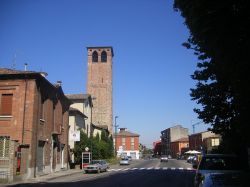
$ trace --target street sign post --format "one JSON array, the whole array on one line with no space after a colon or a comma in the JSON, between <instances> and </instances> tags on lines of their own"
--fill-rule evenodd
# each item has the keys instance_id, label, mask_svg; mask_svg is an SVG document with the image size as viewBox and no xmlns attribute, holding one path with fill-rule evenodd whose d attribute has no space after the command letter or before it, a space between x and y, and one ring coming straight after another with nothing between
<instances>
[{"instance_id":1,"label":"street sign post","mask_svg":"<svg viewBox=\"0 0 250 187\"><path fill-rule=\"evenodd\" d=\"M89 152L82 152L82 168L83 170L84 166L88 165L91 161L91 153ZM86 151L86 148L85 149Z\"/></svg>"}]
</instances>

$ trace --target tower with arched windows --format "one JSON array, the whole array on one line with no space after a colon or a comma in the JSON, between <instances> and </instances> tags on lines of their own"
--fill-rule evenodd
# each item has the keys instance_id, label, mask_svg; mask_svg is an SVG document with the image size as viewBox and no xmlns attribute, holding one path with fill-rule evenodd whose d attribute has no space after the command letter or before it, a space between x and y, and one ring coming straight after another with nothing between
<instances>
[{"instance_id":1,"label":"tower with arched windows","mask_svg":"<svg viewBox=\"0 0 250 187\"><path fill-rule=\"evenodd\" d=\"M87 47L88 55L88 66L87 89L87 93L91 95L93 100L92 117L92 123L96 126L104 127L108 127L109 132L112 134L113 115L112 102L112 69L113 47Z\"/></svg>"}]
</instances>

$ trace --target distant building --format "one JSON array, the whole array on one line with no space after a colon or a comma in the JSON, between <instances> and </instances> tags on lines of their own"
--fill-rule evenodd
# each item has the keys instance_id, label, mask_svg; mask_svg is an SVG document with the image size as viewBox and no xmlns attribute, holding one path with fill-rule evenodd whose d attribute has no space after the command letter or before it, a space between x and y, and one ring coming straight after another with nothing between
<instances>
[{"instance_id":1,"label":"distant building","mask_svg":"<svg viewBox=\"0 0 250 187\"><path fill-rule=\"evenodd\" d=\"M87 135L89 138L91 135L93 130L92 127L92 108L93 106L92 99L91 95L87 94L67 94L68 99L72 102L71 106L71 114L78 114L76 112L77 109L80 113L85 116L83 121L82 122L78 121L78 125L79 129L82 129ZM72 115L70 115L71 119L75 117ZM75 112L73 113L73 109L75 109ZM79 130L77 129L73 128L75 129L73 130ZM72 124L71 122L70 124ZM71 128L70 130L72 130ZM80 124L81 123L83 124Z\"/></svg>"},{"instance_id":2,"label":"distant building","mask_svg":"<svg viewBox=\"0 0 250 187\"><path fill-rule=\"evenodd\" d=\"M6 177L9 181L27 179L58 171L63 168L68 169L68 113L70 102L64 94L60 82L54 85L49 82L44 76L44 73L28 71L22 71L0 68L0 164L1 178Z\"/></svg>"},{"instance_id":3,"label":"distant building","mask_svg":"<svg viewBox=\"0 0 250 187\"><path fill-rule=\"evenodd\" d=\"M73 151L73 150L75 147L75 143L76 141L80 141L80 130L84 130L82 131L86 132L86 127L85 120L87 117L79 110L75 108L70 108L69 111L69 145L70 151L69 149L70 156L70 160L73 164L75 161Z\"/></svg>"},{"instance_id":4,"label":"distant building","mask_svg":"<svg viewBox=\"0 0 250 187\"><path fill-rule=\"evenodd\" d=\"M202 132L189 135L189 149L192 150L202 151L206 153L208 153L212 151L213 149L217 149L220 143L221 137L218 135L210 131L204 131L206 132Z\"/></svg>"},{"instance_id":5,"label":"distant building","mask_svg":"<svg viewBox=\"0 0 250 187\"><path fill-rule=\"evenodd\" d=\"M175 158L176 158L181 155L183 154L182 151L183 150L188 149L189 145L189 140L186 136L186 138L182 138L174 141L170 143L170 148L172 153L172 157Z\"/></svg>"},{"instance_id":6,"label":"distant building","mask_svg":"<svg viewBox=\"0 0 250 187\"><path fill-rule=\"evenodd\" d=\"M93 99L93 108L92 112L93 114L92 119L92 123L96 126L102 127L106 126L108 129L110 134L112 134L113 120L113 107L112 100L113 102L112 93L112 67L113 49L112 47L87 47L88 55L88 66L87 89L87 93L91 95Z\"/></svg>"},{"instance_id":7,"label":"distant building","mask_svg":"<svg viewBox=\"0 0 250 187\"><path fill-rule=\"evenodd\" d=\"M188 136L188 130L187 128L183 128L181 125L177 125L166 129L162 131L161 130L161 135L162 153L164 155L169 155L174 156L172 155L171 146L171 142L173 142L179 139L183 138L187 138Z\"/></svg>"},{"instance_id":8,"label":"distant building","mask_svg":"<svg viewBox=\"0 0 250 187\"><path fill-rule=\"evenodd\" d=\"M161 140L153 142L153 148L154 154L155 156L160 155L161 155L162 149L162 147Z\"/></svg>"},{"instance_id":9,"label":"distant building","mask_svg":"<svg viewBox=\"0 0 250 187\"><path fill-rule=\"evenodd\" d=\"M125 155L130 156L134 159L139 159L139 134L134 133L127 131L126 132L126 128L120 128L120 131L116 134L114 135L114 139L115 147L117 152L117 156Z\"/></svg>"}]
</instances>

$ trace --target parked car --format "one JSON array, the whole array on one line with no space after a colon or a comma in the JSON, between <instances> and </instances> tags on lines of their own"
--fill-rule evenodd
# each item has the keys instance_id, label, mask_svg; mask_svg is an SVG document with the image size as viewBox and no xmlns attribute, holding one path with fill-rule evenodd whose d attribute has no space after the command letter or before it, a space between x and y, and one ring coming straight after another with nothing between
<instances>
[{"instance_id":1,"label":"parked car","mask_svg":"<svg viewBox=\"0 0 250 187\"><path fill-rule=\"evenodd\" d=\"M121 157L120 164L121 165L129 165L130 164L129 161L128 157L123 157L122 159Z\"/></svg>"},{"instance_id":2,"label":"parked car","mask_svg":"<svg viewBox=\"0 0 250 187\"><path fill-rule=\"evenodd\" d=\"M163 162L168 162L168 156L164 155L162 155L160 161Z\"/></svg>"},{"instance_id":3,"label":"parked car","mask_svg":"<svg viewBox=\"0 0 250 187\"><path fill-rule=\"evenodd\" d=\"M85 173L94 172L99 173L105 171L107 171L108 167L109 169L109 164L104 160L92 160L91 163L85 166L84 165L84 169Z\"/></svg>"},{"instance_id":4,"label":"parked car","mask_svg":"<svg viewBox=\"0 0 250 187\"><path fill-rule=\"evenodd\" d=\"M189 157L188 155L187 161L188 163L192 163L193 160L195 156L194 155L190 155Z\"/></svg>"},{"instance_id":5,"label":"parked car","mask_svg":"<svg viewBox=\"0 0 250 187\"><path fill-rule=\"evenodd\" d=\"M242 176L242 171L237 157L233 155L217 154L210 154L202 156L201 160L198 166L194 164L193 165L194 168L197 169L196 172L194 183L195 186L203 187L208 186L219 186L217 185L226 186L240 186L240 176Z\"/></svg>"},{"instance_id":6,"label":"parked car","mask_svg":"<svg viewBox=\"0 0 250 187\"><path fill-rule=\"evenodd\" d=\"M128 161L132 161L132 157L131 156L127 156L127 158L130 160Z\"/></svg>"}]
</instances>

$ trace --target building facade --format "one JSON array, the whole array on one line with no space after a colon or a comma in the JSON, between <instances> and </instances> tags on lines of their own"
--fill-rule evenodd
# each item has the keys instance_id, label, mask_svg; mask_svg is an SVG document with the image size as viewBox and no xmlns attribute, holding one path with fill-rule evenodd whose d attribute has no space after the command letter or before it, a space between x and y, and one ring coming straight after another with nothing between
<instances>
[{"instance_id":1,"label":"building facade","mask_svg":"<svg viewBox=\"0 0 250 187\"><path fill-rule=\"evenodd\" d=\"M112 95L112 68L113 48L111 47L87 47L88 55L88 66L87 89L87 93L91 95L93 99L92 122L95 126L107 126L110 134L112 134L113 118Z\"/></svg>"},{"instance_id":2,"label":"building facade","mask_svg":"<svg viewBox=\"0 0 250 187\"><path fill-rule=\"evenodd\" d=\"M177 140L176 140L170 143L171 153L172 151L172 157L175 158L179 158L177 157L183 154L183 152L182 150L187 150L189 146L189 139L187 138L182 138Z\"/></svg>"},{"instance_id":3,"label":"building facade","mask_svg":"<svg viewBox=\"0 0 250 187\"><path fill-rule=\"evenodd\" d=\"M183 128L181 125L177 125L166 129L162 131L161 132L161 137L162 151L162 155L169 155L174 156L172 155L171 146L171 142L173 142L179 139L184 138L188 138L188 130L187 128Z\"/></svg>"},{"instance_id":4,"label":"building facade","mask_svg":"<svg viewBox=\"0 0 250 187\"><path fill-rule=\"evenodd\" d=\"M82 130L86 133L88 137L90 137L93 130L92 129L92 108L93 106L92 99L91 95L87 94L66 94L67 97L72 103L70 107L71 107L73 111L73 109L77 110L85 116L84 119L84 120L80 126ZM74 118L74 116L71 116L71 118ZM77 130L76 128L75 130Z\"/></svg>"},{"instance_id":5,"label":"building facade","mask_svg":"<svg viewBox=\"0 0 250 187\"><path fill-rule=\"evenodd\" d=\"M162 150L161 140L153 142L153 147L154 155L156 156L160 156L162 151L161 148Z\"/></svg>"},{"instance_id":6,"label":"building facade","mask_svg":"<svg viewBox=\"0 0 250 187\"><path fill-rule=\"evenodd\" d=\"M87 135L85 120L87 117L79 110L75 108L71 108L70 106L69 113L69 147L70 163L75 163L75 157L73 151L73 150L75 147L75 143L76 141L80 141L80 130L83 130Z\"/></svg>"},{"instance_id":7,"label":"building facade","mask_svg":"<svg viewBox=\"0 0 250 187\"><path fill-rule=\"evenodd\" d=\"M139 134L133 133L126 130L126 128L120 128L120 131L116 134L114 136L114 140L115 148L117 156L125 155L127 156L131 156L133 160L134 159L139 159Z\"/></svg>"},{"instance_id":8,"label":"building facade","mask_svg":"<svg viewBox=\"0 0 250 187\"><path fill-rule=\"evenodd\" d=\"M200 151L205 153L209 153L210 152L214 149L217 149L220 143L220 141L221 137L218 135L210 131L204 131L206 132L202 132L189 135L189 149L192 150Z\"/></svg>"},{"instance_id":9,"label":"building facade","mask_svg":"<svg viewBox=\"0 0 250 187\"><path fill-rule=\"evenodd\" d=\"M41 174L54 172L68 167L68 111L70 102L65 96L61 87L60 83L53 85L43 76L45 75L38 72L19 71L8 69L0 69L0 145L0 170L9 170L9 178L14 179L25 179L35 177ZM4 167L3 160L6 160L5 164L12 163L8 168Z\"/></svg>"}]
</instances>

